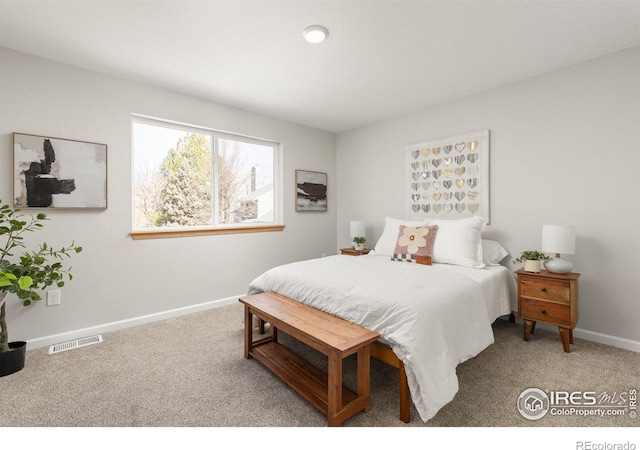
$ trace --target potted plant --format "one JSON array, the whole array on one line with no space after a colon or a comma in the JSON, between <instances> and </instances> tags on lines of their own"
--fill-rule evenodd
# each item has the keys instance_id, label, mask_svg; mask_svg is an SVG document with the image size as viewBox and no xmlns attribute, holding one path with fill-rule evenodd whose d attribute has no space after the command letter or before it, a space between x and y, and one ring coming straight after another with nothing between
<instances>
[{"instance_id":1,"label":"potted plant","mask_svg":"<svg viewBox=\"0 0 640 450\"><path fill-rule=\"evenodd\" d=\"M8 294L15 294L24 306L28 306L34 301L42 300L38 291L53 285L64 287L63 275L72 280L71 267L63 267L62 260L70 257L72 253L82 252L82 247L77 246L72 242L70 246L57 249L50 247L45 243L40 244L33 250L28 250L23 240L25 233L34 232L43 227L43 222L48 219L43 212L25 219L19 210L15 210L0 201L0 376L5 376L23 369L26 352L26 342L9 342L6 318L6 301Z\"/></svg>"},{"instance_id":2,"label":"potted plant","mask_svg":"<svg viewBox=\"0 0 640 450\"><path fill-rule=\"evenodd\" d=\"M356 244L355 249L358 250L364 250L364 245L367 239L365 238L367 237L354 237L353 240L355 243Z\"/></svg>"},{"instance_id":3,"label":"potted plant","mask_svg":"<svg viewBox=\"0 0 640 450\"><path fill-rule=\"evenodd\" d=\"M535 250L529 251L523 251L520 257L514 260L513 259L513 264L522 263L524 262L524 270L528 272L540 272L540 261L546 261L550 259L550 257L543 253Z\"/></svg>"}]
</instances>

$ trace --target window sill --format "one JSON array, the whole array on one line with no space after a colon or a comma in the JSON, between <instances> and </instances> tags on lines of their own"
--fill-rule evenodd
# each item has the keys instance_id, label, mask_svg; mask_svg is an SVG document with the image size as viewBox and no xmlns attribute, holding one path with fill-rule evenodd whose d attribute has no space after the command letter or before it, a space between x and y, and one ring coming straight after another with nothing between
<instances>
[{"instance_id":1,"label":"window sill","mask_svg":"<svg viewBox=\"0 0 640 450\"><path fill-rule=\"evenodd\" d=\"M130 235L133 240L171 238L213 235L250 233L283 231L285 225L257 225L255 226L246 226L206 228L201 228L159 229L131 231Z\"/></svg>"}]
</instances>

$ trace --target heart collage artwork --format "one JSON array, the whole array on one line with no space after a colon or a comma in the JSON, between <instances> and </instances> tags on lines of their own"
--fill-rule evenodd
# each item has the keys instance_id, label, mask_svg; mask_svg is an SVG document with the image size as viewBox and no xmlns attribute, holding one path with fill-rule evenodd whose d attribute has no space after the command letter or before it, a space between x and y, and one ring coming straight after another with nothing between
<instances>
[{"instance_id":1,"label":"heart collage artwork","mask_svg":"<svg viewBox=\"0 0 640 450\"><path fill-rule=\"evenodd\" d=\"M407 147L407 197L408 215L415 217L433 216L446 218L462 217L484 213L482 201L489 201L484 197L485 185L488 181L488 154L488 131L455 137L443 140L412 145Z\"/></svg>"}]
</instances>

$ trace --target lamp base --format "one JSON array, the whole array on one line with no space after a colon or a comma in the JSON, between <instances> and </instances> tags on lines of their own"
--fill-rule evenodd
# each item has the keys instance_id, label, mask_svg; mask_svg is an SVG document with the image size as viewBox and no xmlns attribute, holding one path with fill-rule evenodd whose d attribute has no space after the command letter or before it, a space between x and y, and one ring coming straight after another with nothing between
<instances>
[{"instance_id":1,"label":"lamp base","mask_svg":"<svg viewBox=\"0 0 640 450\"><path fill-rule=\"evenodd\" d=\"M569 261L558 257L550 260L544 263L545 268L550 272L560 274L565 274L571 272L575 266Z\"/></svg>"}]
</instances>

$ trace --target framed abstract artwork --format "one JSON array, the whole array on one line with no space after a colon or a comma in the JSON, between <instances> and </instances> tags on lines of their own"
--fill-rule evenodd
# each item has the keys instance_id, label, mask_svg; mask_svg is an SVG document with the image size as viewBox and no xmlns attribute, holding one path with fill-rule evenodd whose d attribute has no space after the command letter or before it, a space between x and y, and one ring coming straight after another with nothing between
<instances>
[{"instance_id":1,"label":"framed abstract artwork","mask_svg":"<svg viewBox=\"0 0 640 450\"><path fill-rule=\"evenodd\" d=\"M327 211L327 173L300 170L296 170L296 211Z\"/></svg>"},{"instance_id":2,"label":"framed abstract artwork","mask_svg":"<svg viewBox=\"0 0 640 450\"><path fill-rule=\"evenodd\" d=\"M407 218L418 219L427 217L436 218L461 218L479 214L489 223L490 202L489 193L489 162L490 130L484 130L471 133L417 143L406 146L405 165L405 201Z\"/></svg>"},{"instance_id":3,"label":"framed abstract artwork","mask_svg":"<svg viewBox=\"0 0 640 450\"><path fill-rule=\"evenodd\" d=\"M107 145L103 144L28 134L13 133L14 206L20 208L84 208L103 209L107 208Z\"/></svg>"}]
</instances>

